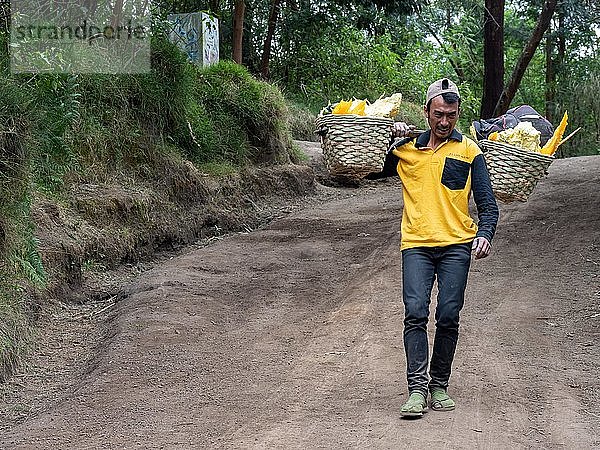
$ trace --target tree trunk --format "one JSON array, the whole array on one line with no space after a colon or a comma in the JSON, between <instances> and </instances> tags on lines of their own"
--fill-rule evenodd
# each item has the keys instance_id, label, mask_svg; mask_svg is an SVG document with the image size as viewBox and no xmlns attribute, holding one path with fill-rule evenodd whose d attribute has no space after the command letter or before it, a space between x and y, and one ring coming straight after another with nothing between
<instances>
[{"instance_id":1,"label":"tree trunk","mask_svg":"<svg viewBox=\"0 0 600 450\"><path fill-rule=\"evenodd\" d=\"M565 15L564 10L560 10L558 16L558 46L557 56L555 62L555 70L557 79L561 79L561 75L564 75L564 62L566 50L565 25Z\"/></svg>"},{"instance_id":2,"label":"tree trunk","mask_svg":"<svg viewBox=\"0 0 600 450\"><path fill-rule=\"evenodd\" d=\"M496 106L493 116L496 117L505 113L508 109L514 97L529 63L531 60L545 32L548 28L552 17L557 5L557 0L546 0L543 6L537 23L532 35L526 45L515 67L508 85L504 90Z\"/></svg>"},{"instance_id":3,"label":"tree trunk","mask_svg":"<svg viewBox=\"0 0 600 450\"><path fill-rule=\"evenodd\" d=\"M232 57L234 61L239 64L242 64L242 49L243 29L245 9L245 0L236 0L234 8L233 31L233 46Z\"/></svg>"},{"instance_id":4,"label":"tree trunk","mask_svg":"<svg viewBox=\"0 0 600 450\"><path fill-rule=\"evenodd\" d=\"M546 43L545 54L546 58L545 89L545 116L551 123L553 118L555 108L556 84L556 73L554 65L553 54L554 45L553 44L553 36L549 27L546 37Z\"/></svg>"},{"instance_id":5,"label":"tree trunk","mask_svg":"<svg viewBox=\"0 0 600 450\"><path fill-rule=\"evenodd\" d=\"M118 26L122 25L123 7L124 0L116 0L115 4L113 8L113 12L111 24L114 31L115 30L119 27Z\"/></svg>"},{"instance_id":6,"label":"tree trunk","mask_svg":"<svg viewBox=\"0 0 600 450\"><path fill-rule=\"evenodd\" d=\"M281 0L273 0L271 7L269 19L268 26L267 34L264 42L263 51L261 62L261 75L263 79L268 79L269 75L269 63L271 51L272 41L275 31L278 13Z\"/></svg>"},{"instance_id":7,"label":"tree trunk","mask_svg":"<svg viewBox=\"0 0 600 450\"><path fill-rule=\"evenodd\" d=\"M557 100L559 80L565 78L564 69L564 61L566 49L564 22L565 13L564 6L559 3L557 6L556 14L558 18L556 22L558 28L551 34L552 24L550 26L547 33L546 52L546 90L545 103L546 118L553 123L555 119L559 119L561 116L555 117L558 112L557 107Z\"/></svg>"},{"instance_id":8,"label":"tree trunk","mask_svg":"<svg viewBox=\"0 0 600 450\"><path fill-rule=\"evenodd\" d=\"M494 117L494 111L497 103L503 91L504 84L504 12L505 0L485 0L484 27L484 65L483 94L480 115L481 119L486 119Z\"/></svg>"},{"instance_id":9,"label":"tree trunk","mask_svg":"<svg viewBox=\"0 0 600 450\"><path fill-rule=\"evenodd\" d=\"M256 47L253 43L252 37L255 31L254 26L254 21L251 19L244 21L244 31L242 45L243 50L242 57L242 62L250 72L258 76L260 67L260 56L257 56ZM249 2L246 6L245 17L249 17L251 18L255 16L256 6L256 2Z\"/></svg>"}]
</instances>

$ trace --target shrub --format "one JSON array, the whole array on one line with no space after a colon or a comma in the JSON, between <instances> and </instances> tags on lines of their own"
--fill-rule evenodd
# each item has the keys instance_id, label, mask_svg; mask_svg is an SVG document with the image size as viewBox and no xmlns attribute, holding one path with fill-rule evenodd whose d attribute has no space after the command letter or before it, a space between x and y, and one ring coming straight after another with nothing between
<instances>
[{"instance_id":1,"label":"shrub","mask_svg":"<svg viewBox=\"0 0 600 450\"><path fill-rule=\"evenodd\" d=\"M4 74L0 74L0 89L3 95L0 105L0 298L0 380L15 367L29 331L26 315L27 306L25 303L26 293L24 289L27 284L34 286L43 287L45 280L45 273L41 264L36 242L33 237L33 227L30 215L30 158L26 152L29 118L27 113L28 101L21 89Z\"/></svg>"},{"instance_id":2,"label":"shrub","mask_svg":"<svg viewBox=\"0 0 600 450\"><path fill-rule=\"evenodd\" d=\"M289 152L291 148L291 136L287 122L289 113L282 94L277 88L265 82L260 81L251 76L245 68L232 62L224 61L198 71L193 99L202 109L208 119L200 121L192 114L197 129L191 128L196 139L205 132L214 139L212 151L207 144L188 147L193 153L195 162L207 162L211 157L216 161L229 161L240 164L248 160L255 162L281 162L289 160ZM198 112L199 108L193 105L191 112Z\"/></svg>"},{"instance_id":3,"label":"shrub","mask_svg":"<svg viewBox=\"0 0 600 450\"><path fill-rule=\"evenodd\" d=\"M281 93L277 88L255 79L241 66L224 62L204 70L196 69L174 45L161 38L152 40L152 73L140 75L68 75L62 74L8 75L6 41L0 34L0 200L0 379L14 368L28 332L28 313L31 308L27 301L29 289L45 286L46 276L34 237L31 215L31 199L41 191L43 196L69 201L68 183L80 181L107 181L115 177L126 183L136 179L163 179L169 168L167 162L179 160L182 155L201 165L201 169L224 174L249 162L277 162L290 160L291 138L287 123L288 110ZM175 192L174 198L188 197Z\"/></svg>"},{"instance_id":4,"label":"shrub","mask_svg":"<svg viewBox=\"0 0 600 450\"><path fill-rule=\"evenodd\" d=\"M289 105L290 116L289 123L291 133L293 138L297 140L312 141L319 141L318 137L315 133L315 126L316 114L312 112L309 108L295 102L290 102Z\"/></svg>"}]
</instances>

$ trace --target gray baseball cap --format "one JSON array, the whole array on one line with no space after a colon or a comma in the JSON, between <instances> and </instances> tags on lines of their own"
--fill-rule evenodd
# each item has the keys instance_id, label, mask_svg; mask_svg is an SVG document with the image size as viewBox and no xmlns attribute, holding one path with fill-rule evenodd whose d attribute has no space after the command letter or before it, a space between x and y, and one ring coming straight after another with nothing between
<instances>
[{"instance_id":1,"label":"gray baseball cap","mask_svg":"<svg viewBox=\"0 0 600 450\"><path fill-rule=\"evenodd\" d=\"M427 93L425 105L427 105L431 99L440 95L444 93L455 93L460 98L459 90L456 84L447 78L442 78L432 83L428 88Z\"/></svg>"}]
</instances>

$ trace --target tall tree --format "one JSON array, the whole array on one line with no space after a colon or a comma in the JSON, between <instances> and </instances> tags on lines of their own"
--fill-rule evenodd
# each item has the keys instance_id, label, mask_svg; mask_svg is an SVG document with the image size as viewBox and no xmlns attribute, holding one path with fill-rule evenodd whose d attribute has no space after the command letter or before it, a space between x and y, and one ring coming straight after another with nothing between
<instances>
[{"instance_id":1,"label":"tall tree","mask_svg":"<svg viewBox=\"0 0 600 450\"><path fill-rule=\"evenodd\" d=\"M554 18L546 35L546 91L545 95L546 117L552 121L555 115L563 113L558 109L567 109L561 104L571 96L560 91L562 86L568 85L582 75L575 72L575 66L588 66L583 60L597 60L599 41L595 31L600 27L600 4L591 0L560 0L557 6ZM591 73L589 67L584 73Z\"/></svg>"},{"instance_id":2,"label":"tall tree","mask_svg":"<svg viewBox=\"0 0 600 450\"><path fill-rule=\"evenodd\" d=\"M443 38L439 36L435 29L436 28L426 21L428 20L424 20L421 22L423 27L428 30L430 34L436 41L447 57L449 62L456 74L459 83L462 84L465 80L465 74L459 58L457 57L456 46L453 41L450 46L445 43ZM451 20L448 16L447 23L448 30L451 26Z\"/></svg>"},{"instance_id":3,"label":"tall tree","mask_svg":"<svg viewBox=\"0 0 600 450\"><path fill-rule=\"evenodd\" d=\"M272 42L275 31L281 0L273 0L272 2L269 16L267 33L265 38L261 62L261 75L263 79L268 79L269 75L269 61L270 59Z\"/></svg>"},{"instance_id":4,"label":"tall tree","mask_svg":"<svg viewBox=\"0 0 600 450\"><path fill-rule=\"evenodd\" d=\"M116 30L119 25L120 25L122 21L123 11L123 1L125 0L116 0L112 11L112 18L111 23L112 27Z\"/></svg>"},{"instance_id":5,"label":"tall tree","mask_svg":"<svg viewBox=\"0 0 600 450\"><path fill-rule=\"evenodd\" d=\"M498 101L494 110L493 116L498 116L504 114L508 109L513 99L520 84L526 69L530 62L542 39L544 34L548 28L557 5L557 0L545 0L545 1L535 28L530 38L522 52L515 66L508 84L503 91Z\"/></svg>"},{"instance_id":6,"label":"tall tree","mask_svg":"<svg viewBox=\"0 0 600 450\"><path fill-rule=\"evenodd\" d=\"M232 60L239 64L242 64L242 50L243 32L245 9L245 0L236 0L234 8L233 26L234 32L233 31L232 56Z\"/></svg>"},{"instance_id":7,"label":"tall tree","mask_svg":"<svg viewBox=\"0 0 600 450\"><path fill-rule=\"evenodd\" d=\"M556 107L557 76L562 70L566 49L564 22L564 12L559 4L558 16L554 31L551 24L546 34L545 57L546 66L545 81L545 115L548 120L552 122L554 118ZM556 47L556 54L553 53Z\"/></svg>"},{"instance_id":8,"label":"tall tree","mask_svg":"<svg viewBox=\"0 0 600 450\"><path fill-rule=\"evenodd\" d=\"M485 0L484 23L484 49L483 47L484 58L483 94L480 113L480 117L485 119L493 117L495 108L504 88L504 14L505 0Z\"/></svg>"},{"instance_id":9,"label":"tall tree","mask_svg":"<svg viewBox=\"0 0 600 450\"><path fill-rule=\"evenodd\" d=\"M480 47L479 43L483 42L481 35L483 27L483 18L484 6L480 0L434 0L429 2L429 6L417 15L416 26L437 43L446 60L456 74L455 79L461 84L467 83L471 84L476 79L478 85L481 81L482 75L480 68Z\"/></svg>"}]
</instances>

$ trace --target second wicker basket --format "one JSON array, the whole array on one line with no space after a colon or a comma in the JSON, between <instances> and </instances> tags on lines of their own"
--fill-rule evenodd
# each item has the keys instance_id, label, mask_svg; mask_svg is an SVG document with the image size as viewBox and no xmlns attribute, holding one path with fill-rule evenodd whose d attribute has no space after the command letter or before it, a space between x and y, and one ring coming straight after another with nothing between
<instances>
[{"instance_id":1,"label":"second wicker basket","mask_svg":"<svg viewBox=\"0 0 600 450\"><path fill-rule=\"evenodd\" d=\"M550 165L555 157L532 152L502 143L488 140L483 140L478 143L484 153L494 193L497 198L505 202L520 201L525 202L539 181L545 176Z\"/></svg>"},{"instance_id":2,"label":"second wicker basket","mask_svg":"<svg viewBox=\"0 0 600 450\"><path fill-rule=\"evenodd\" d=\"M335 115L329 114L318 117L316 121L317 132L321 137L321 144L326 165L330 174L334 176L340 176L353 179L360 179L372 172L381 171L390 140L393 119L352 115Z\"/></svg>"}]
</instances>

